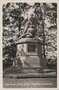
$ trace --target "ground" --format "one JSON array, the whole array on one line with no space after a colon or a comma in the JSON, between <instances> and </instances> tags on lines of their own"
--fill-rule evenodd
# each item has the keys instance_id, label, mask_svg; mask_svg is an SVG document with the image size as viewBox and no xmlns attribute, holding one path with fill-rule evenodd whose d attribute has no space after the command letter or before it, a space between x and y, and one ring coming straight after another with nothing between
<instances>
[{"instance_id":1,"label":"ground","mask_svg":"<svg viewBox=\"0 0 59 90\"><path fill-rule=\"evenodd\" d=\"M57 78L53 77L55 78L50 77L52 78L8 78L4 77L3 80L3 87L6 88L56 88L57 86Z\"/></svg>"},{"instance_id":2,"label":"ground","mask_svg":"<svg viewBox=\"0 0 59 90\"><path fill-rule=\"evenodd\" d=\"M20 72L20 68L19 67L15 68L17 67L13 67L9 68L5 70L4 69L3 76L3 87L6 88L43 88L41 87L46 88L56 88L57 86L57 74L55 69L41 69L43 70L43 74L42 72L37 72L37 70L35 69L28 69L30 68L26 69L27 68L22 69L22 72Z\"/></svg>"}]
</instances>

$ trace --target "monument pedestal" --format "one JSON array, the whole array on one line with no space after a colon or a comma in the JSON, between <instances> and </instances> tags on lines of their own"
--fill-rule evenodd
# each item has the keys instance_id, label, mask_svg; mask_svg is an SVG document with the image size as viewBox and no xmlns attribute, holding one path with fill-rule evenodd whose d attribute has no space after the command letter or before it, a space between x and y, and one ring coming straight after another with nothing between
<instances>
[{"instance_id":1,"label":"monument pedestal","mask_svg":"<svg viewBox=\"0 0 59 90\"><path fill-rule=\"evenodd\" d=\"M20 39L17 43L17 51L16 55L19 56L19 60L21 60L23 71L24 69L24 73L27 69L28 72L32 71L33 72L38 72L38 71L42 66L42 59L43 61L42 56L42 48L41 41L36 39L30 38L24 38Z\"/></svg>"}]
</instances>

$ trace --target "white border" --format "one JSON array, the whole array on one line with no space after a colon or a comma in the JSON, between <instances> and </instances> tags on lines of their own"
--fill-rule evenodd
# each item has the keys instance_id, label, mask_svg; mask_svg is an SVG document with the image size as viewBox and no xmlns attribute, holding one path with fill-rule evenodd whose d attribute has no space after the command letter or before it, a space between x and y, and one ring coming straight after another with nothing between
<instances>
[{"instance_id":1,"label":"white border","mask_svg":"<svg viewBox=\"0 0 59 90\"><path fill-rule=\"evenodd\" d=\"M59 45L58 47L59 43L59 0L0 0L0 90L7 90L5 89L10 90L14 90L21 89L19 90L23 89L21 90L27 90L31 89L32 90L37 90L35 89L40 90L38 89L42 90L45 89L43 90L48 90L46 89L51 90L59 90L59 69L58 71L59 67L59 64L58 66L59 62L58 60L59 54L58 55L59 49ZM3 3L7 3L8 2L25 2L30 3L37 2L41 3L42 2L51 3L56 2L57 4L57 88L8 88L10 89L6 88L3 88L3 81L2 74L3 76L2 71L2 29L3 31L2 26L2 7Z\"/></svg>"}]
</instances>

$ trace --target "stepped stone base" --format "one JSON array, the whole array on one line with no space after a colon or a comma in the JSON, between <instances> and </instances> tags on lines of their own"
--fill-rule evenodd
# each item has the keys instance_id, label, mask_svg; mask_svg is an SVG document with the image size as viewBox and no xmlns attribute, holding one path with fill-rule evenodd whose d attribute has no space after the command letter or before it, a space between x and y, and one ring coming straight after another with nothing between
<instances>
[{"instance_id":1,"label":"stepped stone base","mask_svg":"<svg viewBox=\"0 0 59 90\"><path fill-rule=\"evenodd\" d=\"M14 66L13 68L13 66L9 68L4 71L4 72L11 73L39 73L37 72L43 69L40 67L16 67Z\"/></svg>"}]
</instances>

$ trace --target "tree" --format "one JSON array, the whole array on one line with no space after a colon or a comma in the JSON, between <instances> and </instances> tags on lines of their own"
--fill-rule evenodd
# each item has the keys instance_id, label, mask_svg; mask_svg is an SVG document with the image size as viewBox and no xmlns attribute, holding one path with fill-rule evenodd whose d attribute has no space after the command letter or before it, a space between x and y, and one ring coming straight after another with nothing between
<instances>
[{"instance_id":1,"label":"tree","mask_svg":"<svg viewBox=\"0 0 59 90\"><path fill-rule=\"evenodd\" d=\"M4 47L3 51L4 55L3 53L4 57L8 52L10 56L10 53L11 55L10 57L14 57L12 56L11 52L15 49L11 49L16 45L14 43L17 41L24 31L24 29L31 27L31 25L30 23L28 27L27 28L26 24L29 23L30 18L31 18L31 22L34 22L31 24L34 24L36 28L37 32L36 33L35 38L37 38L41 40L42 43L43 41L43 54L44 58L55 58L57 57L56 53L57 49L57 4L55 3L35 3L32 5L25 3L6 3L8 4L4 4L3 7L3 49ZM32 16L32 19L31 17L29 13L30 11L31 11ZM5 48L8 47L9 47L8 50ZM31 10L33 9L33 10L32 12ZM9 51L10 49L10 52L7 51Z\"/></svg>"},{"instance_id":2,"label":"tree","mask_svg":"<svg viewBox=\"0 0 59 90\"><path fill-rule=\"evenodd\" d=\"M16 47L15 43L20 35L20 33L21 23L24 18L25 17L22 17L24 16L24 12L29 8L28 4L24 3L6 3L8 4L4 4L3 7L3 56L5 60L6 58L6 54L9 61L9 57L11 61L13 57L13 60L16 56ZM23 14L23 16L21 15Z\"/></svg>"}]
</instances>

